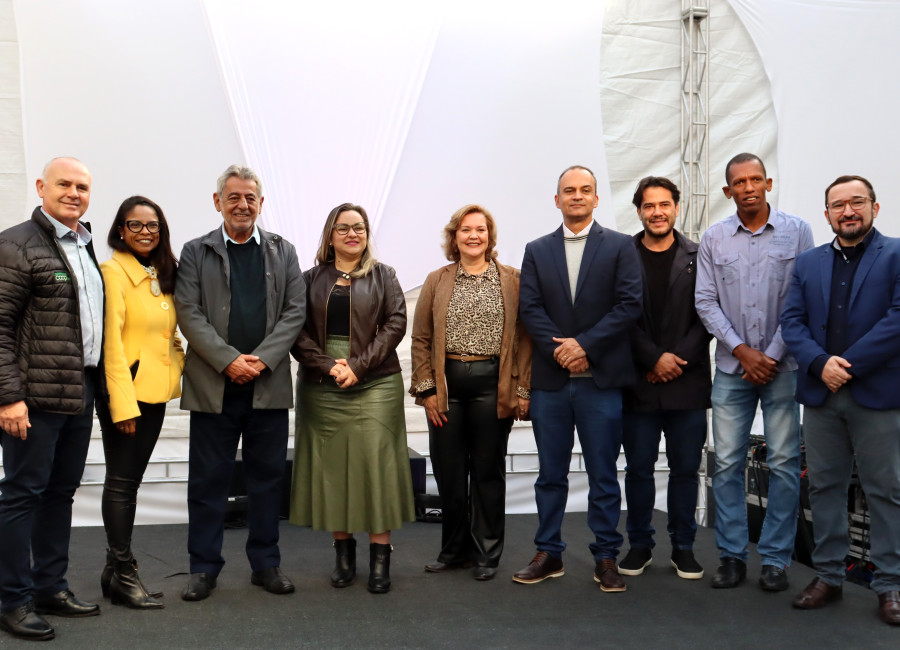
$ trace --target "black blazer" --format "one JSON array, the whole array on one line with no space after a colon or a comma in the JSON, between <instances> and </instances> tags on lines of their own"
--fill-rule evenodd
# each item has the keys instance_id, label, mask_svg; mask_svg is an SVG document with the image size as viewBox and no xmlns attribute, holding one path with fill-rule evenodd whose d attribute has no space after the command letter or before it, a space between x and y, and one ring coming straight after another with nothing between
<instances>
[{"instance_id":1,"label":"black blazer","mask_svg":"<svg viewBox=\"0 0 900 650\"><path fill-rule=\"evenodd\" d=\"M676 230L677 246L668 283L666 308L659 331L659 341L654 341L650 334L652 309L645 275L643 287L644 309L632 336L632 348L639 375L638 383L625 393L625 409L635 411L709 409L711 388L710 347L711 337L697 315L694 302L698 244L688 239ZM672 352L688 362L681 376L669 382L652 385L646 378L646 373L651 370L664 352ZM635 248L641 246L644 233L640 232L633 237Z\"/></svg>"},{"instance_id":2,"label":"black blazer","mask_svg":"<svg viewBox=\"0 0 900 650\"><path fill-rule=\"evenodd\" d=\"M553 351L559 344L552 341L553 337L574 337L586 352L594 382L600 388L622 387L634 383L636 374L630 351L630 332L641 311L642 282L640 261L630 237L602 227L593 222L588 236L579 272L574 302L572 298L566 262L562 226L552 233L527 244L521 269L519 311L520 317L533 340L532 389L557 390L563 387L571 375L553 359Z\"/></svg>"}]
</instances>

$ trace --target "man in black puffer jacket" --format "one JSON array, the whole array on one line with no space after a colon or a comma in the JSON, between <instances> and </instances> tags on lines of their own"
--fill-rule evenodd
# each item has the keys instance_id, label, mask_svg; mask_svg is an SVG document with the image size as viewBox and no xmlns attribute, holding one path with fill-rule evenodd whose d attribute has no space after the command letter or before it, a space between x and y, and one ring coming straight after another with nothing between
<instances>
[{"instance_id":1,"label":"man in black puffer jacket","mask_svg":"<svg viewBox=\"0 0 900 650\"><path fill-rule=\"evenodd\" d=\"M102 379L103 285L88 229L78 221L89 205L91 177L83 163L71 158L57 158L48 163L36 185L43 204L34 210L31 219L0 233L0 435L5 476L0 483L0 627L16 637L40 640L54 638L54 631L41 614L74 617L99 615L99 606L80 601L69 591L66 579L73 496L82 478L91 433L94 396Z\"/></svg>"}]
</instances>

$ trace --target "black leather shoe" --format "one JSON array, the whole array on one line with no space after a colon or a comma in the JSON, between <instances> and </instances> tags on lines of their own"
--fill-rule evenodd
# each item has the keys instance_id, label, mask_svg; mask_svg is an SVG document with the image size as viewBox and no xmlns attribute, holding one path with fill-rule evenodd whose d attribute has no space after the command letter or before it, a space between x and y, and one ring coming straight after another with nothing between
<instances>
[{"instance_id":1,"label":"black leather shoe","mask_svg":"<svg viewBox=\"0 0 900 650\"><path fill-rule=\"evenodd\" d=\"M13 636L29 640L52 640L55 636L55 631L35 610L33 602L29 602L0 616L0 627Z\"/></svg>"},{"instance_id":2,"label":"black leather shoe","mask_svg":"<svg viewBox=\"0 0 900 650\"><path fill-rule=\"evenodd\" d=\"M446 563L438 560L432 563L428 563L424 567L425 572L438 573L459 569L464 569L473 567L476 564L470 560L460 562Z\"/></svg>"},{"instance_id":3,"label":"black leather shoe","mask_svg":"<svg viewBox=\"0 0 900 650\"><path fill-rule=\"evenodd\" d=\"M295 587L289 578L283 574L280 568L276 566L253 572L251 576L251 583L257 586L261 586L267 591L271 593L281 595L295 592Z\"/></svg>"},{"instance_id":4,"label":"black leather shoe","mask_svg":"<svg viewBox=\"0 0 900 650\"><path fill-rule=\"evenodd\" d=\"M486 581L490 580L494 578L496 574L496 568L488 566L477 566L474 570L474 579L481 581Z\"/></svg>"},{"instance_id":5,"label":"black leather shoe","mask_svg":"<svg viewBox=\"0 0 900 650\"><path fill-rule=\"evenodd\" d=\"M186 601L199 601L209 597L212 589L216 588L216 578L204 572L190 574L188 583L182 593L182 599Z\"/></svg>"},{"instance_id":6,"label":"black leather shoe","mask_svg":"<svg viewBox=\"0 0 900 650\"><path fill-rule=\"evenodd\" d=\"M101 614L99 605L82 601L76 598L71 591L65 590L55 594L35 597L34 602L35 611L41 615L53 615L63 617L74 618L94 616Z\"/></svg>"},{"instance_id":7,"label":"black leather shoe","mask_svg":"<svg viewBox=\"0 0 900 650\"><path fill-rule=\"evenodd\" d=\"M774 592L778 592L786 590L789 585L788 579L785 570L779 567L771 565L762 565L761 572L759 579L759 585L764 590Z\"/></svg>"},{"instance_id":8,"label":"black leather shoe","mask_svg":"<svg viewBox=\"0 0 900 650\"><path fill-rule=\"evenodd\" d=\"M717 589L737 587L746 577L746 564L737 558L731 557L723 557L712 581L712 587Z\"/></svg>"}]
</instances>

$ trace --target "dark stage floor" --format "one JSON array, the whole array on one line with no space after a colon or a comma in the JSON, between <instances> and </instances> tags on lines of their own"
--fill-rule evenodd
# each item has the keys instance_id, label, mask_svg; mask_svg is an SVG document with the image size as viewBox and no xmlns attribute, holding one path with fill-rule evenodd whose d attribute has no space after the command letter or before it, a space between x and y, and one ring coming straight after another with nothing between
<instances>
[{"instance_id":1,"label":"dark stage floor","mask_svg":"<svg viewBox=\"0 0 900 650\"><path fill-rule=\"evenodd\" d=\"M476 582L468 569L445 574L425 574L421 567L436 557L440 533L439 524L412 523L395 533L392 565L393 591L383 596L366 592L367 560L356 585L345 589L333 589L327 580L334 560L329 534L282 524L282 567L298 586L296 594L274 596L249 583L250 572L243 551L245 530L227 530L225 546L226 565L211 598L199 603L184 603L179 596L187 571L186 525L138 527L134 543L146 584L165 590L167 609L141 613L105 603L100 617L78 620L50 618L57 631L56 645L69 649L130 648L286 648L298 647L453 648L609 647L626 648L803 648L807 647L900 648L900 631L877 620L875 594L860 586L847 584L843 601L812 613L791 609L791 599L813 576L812 570L799 564L790 569L791 590L778 594L763 593L757 586L758 558L751 556L749 581L735 590L718 591L709 587L717 556L711 530L700 529L695 552L708 574L700 581L681 580L669 566L667 540L659 547L654 563L641 577L627 578L627 593L604 594L592 578L593 565L587 546L590 538L583 513L569 513L563 530L569 545L565 577L534 585L513 584L510 576L532 558L536 515L511 515L507 521L507 545L498 576L493 582ZM103 532L98 527L73 530L69 578L74 592L84 599L101 601L98 578L104 559ZM35 647L0 633L0 648ZM656 530L665 530L665 514L656 513ZM359 544L367 559L367 544Z\"/></svg>"}]
</instances>

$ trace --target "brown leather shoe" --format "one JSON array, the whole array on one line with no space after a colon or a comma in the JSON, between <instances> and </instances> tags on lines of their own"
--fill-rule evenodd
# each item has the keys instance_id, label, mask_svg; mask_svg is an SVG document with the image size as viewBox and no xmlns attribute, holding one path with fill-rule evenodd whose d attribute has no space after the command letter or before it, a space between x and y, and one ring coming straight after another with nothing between
<instances>
[{"instance_id":1,"label":"brown leather shoe","mask_svg":"<svg viewBox=\"0 0 900 650\"><path fill-rule=\"evenodd\" d=\"M829 603L842 597L842 586L832 586L825 582L817 576L806 588L795 597L792 604L794 608L803 609L817 609L822 607Z\"/></svg>"},{"instance_id":2,"label":"brown leather shoe","mask_svg":"<svg viewBox=\"0 0 900 650\"><path fill-rule=\"evenodd\" d=\"M596 563L594 575L594 581L600 584L601 590L605 592L622 592L626 591L626 584L620 575L614 558L606 558Z\"/></svg>"},{"instance_id":3,"label":"brown leather shoe","mask_svg":"<svg viewBox=\"0 0 900 650\"><path fill-rule=\"evenodd\" d=\"M553 557L544 551L538 551L528 566L513 575L512 580L519 583L528 584L532 584L540 582L548 578L553 578L562 577L565 573L562 559Z\"/></svg>"},{"instance_id":4,"label":"brown leather shoe","mask_svg":"<svg viewBox=\"0 0 900 650\"><path fill-rule=\"evenodd\" d=\"M879 594L879 617L886 623L893 625L900 625L900 591L894 590Z\"/></svg>"}]
</instances>

